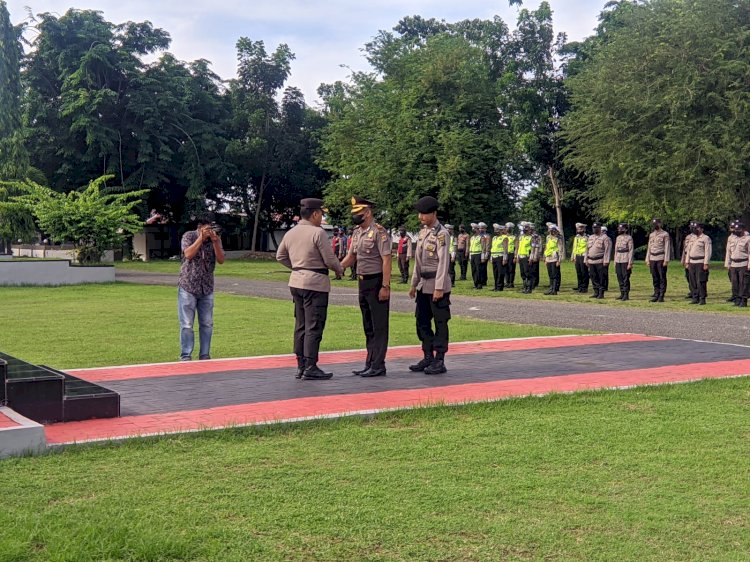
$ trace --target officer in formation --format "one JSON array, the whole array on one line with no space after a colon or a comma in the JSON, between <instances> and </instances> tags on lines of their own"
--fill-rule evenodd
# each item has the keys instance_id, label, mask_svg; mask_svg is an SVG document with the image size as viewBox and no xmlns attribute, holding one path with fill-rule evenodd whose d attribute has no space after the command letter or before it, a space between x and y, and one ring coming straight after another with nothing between
<instances>
[{"instance_id":1,"label":"officer in formation","mask_svg":"<svg viewBox=\"0 0 750 562\"><path fill-rule=\"evenodd\" d=\"M483 222L471 224L474 233L469 242L469 251L474 289L481 289L487 284L488 278L488 274L487 263L489 259L490 249L490 239L486 232L486 224Z\"/></svg>"},{"instance_id":2,"label":"officer in formation","mask_svg":"<svg viewBox=\"0 0 750 562\"><path fill-rule=\"evenodd\" d=\"M492 264L494 281L494 287L491 291L503 291L505 283L506 269L508 263L509 255L508 249L509 243L505 225L494 223L493 230L495 235L492 239L490 252Z\"/></svg>"},{"instance_id":3,"label":"officer in formation","mask_svg":"<svg viewBox=\"0 0 750 562\"><path fill-rule=\"evenodd\" d=\"M520 271L524 286L522 293L529 294L538 286L539 280L539 260L541 252L541 238L536 234L534 224L529 222L521 222L522 232L521 236L519 236L516 260L520 267Z\"/></svg>"},{"instance_id":4,"label":"officer in formation","mask_svg":"<svg viewBox=\"0 0 750 562\"><path fill-rule=\"evenodd\" d=\"M686 244L686 263L685 267L689 274L690 289L692 296L691 304L705 305L707 294L707 284L709 276L709 266L712 253L712 241L704 232L704 227L702 223L695 221L691 223L691 238L689 244Z\"/></svg>"},{"instance_id":5,"label":"officer in formation","mask_svg":"<svg viewBox=\"0 0 750 562\"><path fill-rule=\"evenodd\" d=\"M505 225L508 244L508 260L505 272L505 287L510 288L514 288L514 284L516 269L516 264L515 260L516 254L516 249L518 241L518 237L514 233L515 224L511 222L507 222Z\"/></svg>"},{"instance_id":6,"label":"officer in formation","mask_svg":"<svg viewBox=\"0 0 750 562\"><path fill-rule=\"evenodd\" d=\"M738 307L747 307L747 301L750 294L750 234L746 231L743 222L735 221L730 225L731 231L727 244L724 264L728 271L732 289L732 297L728 300Z\"/></svg>"},{"instance_id":7,"label":"officer in formation","mask_svg":"<svg viewBox=\"0 0 750 562\"><path fill-rule=\"evenodd\" d=\"M392 241L391 237L385 228L375 222L373 212L374 203L360 197L352 197L352 222L357 226L353 232L351 246L349 252L341 264L344 269L357 262L358 295L366 341L367 355L364 369L352 372L356 375L367 377L386 376L385 360L388 347Z\"/></svg>"},{"instance_id":8,"label":"officer in formation","mask_svg":"<svg viewBox=\"0 0 750 562\"><path fill-rule=\"evenodd\" d=\"M668 233L663 230L663 225L660 219L656 218L652 220L652 231L649 236L645 263L649 267L652 276L654 291L650 302L663 302L667 287L667 273L668 265L672 255L672 250L671 241Z\"/></svg>"},{"instance_id":9,"label":"officer in formation","mask_svg":"<svg viewBox=\"0 0 750 562\"><path fill-rule=\"evenodd\" d=\"M462 223L459 227L459 232L456 241L456 259L458 262L460 270L460 280L467 280L467 272L469 260L469 254L470 236L466 231L465 227Z\"/></svg>"},{"instance_id":10,"label":"officer in formation","mask_svg":"<svg viewBox=\"0 0 750 562\"><path fill-rule=\"evenodd\" d=\"M342 264L335 255L326 233L321 227L324 212L323 201L319 199L307 198L300 201L300 222L284 236L277 251L276 259L292 271L288 283L294 304L295 312L294 348L298 366L296 377L307 380L323 380L332 378L332 374L324 372L317 366L320 345L327 318L327 311L331 286L329 270L333 270L339 278L343 273Z\"/></svg>"},{"instance_id":11,"label":"officer in formation","mask_svg":"<svg viewBox=\"0 0 750 562\"><path fill-rule=\"evenodd\" d=\"M457 242L456 236L454 234L454 226L446 223L445 227L448 231L450 238L449 248L450 264L449 270L451 282L451 286L455 286L456 274L455 268L456 264L457 254L456 248Z\"/></svg>"},{"instance_id":12,"label":"officer in formation","mask_svg":"<svg viewBox=\"0 0 750 562\"><path fill-rule=\"evenodd\" d=\"M577 277L577 287L572 290L585 294L588 292L589 282L589 275L588 268L585 263L586 256L588 245L588 236L586 233L586 225L582 223L576 223L576 234L573 240L571 262L574 263Z\"/></svg>"},{"instance_id":13,"label":"officer in formation","mask_svg":"<svg viewBox=\"0 0 750 562\"><path fill-rule=\"evenodd\" d=\"M560 288L561 278L561 271L560 267L561 263L565 258L565 251L563 239L556 224L550 223L548 226L548 234L545 242L544 253L544 257L550 284L546 295L557 295Z\"/></svg>"},{"instance_id":14,"label":"officer in formation","mask_svg":"<svg viewBox=\"0 0 750 562\"><path fill-rule=\"evenodd\" d=\"M451 284L449 273L450 254L449 249L449 231L437 220L438 202L435 198L427 196L420 199L415 206L422 226L417 243L415 263L409 296L416 301L416 322L417 334L422 344L423 359L408 368L414 372L423 372L428 375L437 375L447 372L444 361L448 348L449 337L448 322L451 318L450 309L450 300Z\"/></svg>"},{"instance_id":15,"label":"officer in formation","mask_svg":"<svg viewBox=\"0 0 750 562\"><path fill-rule=\"evenodd\" d=\"M593 234L588 237L587 244L587 251L585 261L586 265L589 269L589 275L594 291L591 298L603 299L606 288L606 280L605 271L608 269L611 257L611 240L602 230L602 226L599 222L595 222L592 226Z\"/></svg>"},{"instance_id":16,"label":"officer in formation","mask_svg":"<svg viewBox=\"0 0 750 562\"><path fill-rule=\"evenodd\" d=\"M407 234L406 228L402 226L399 230L399 239L397 245L397 261L401 278L400 283L405 284L409 282L409 262L413 256L413 250L411 238Z\"/></svg>"},{"instance_id":17,"label":"officer in formation","mask_svg":"<svg viewBox=\"0 0 750 562\"><path fill-rule=\"evenodd\" d=\"M686 297L688 299L692 299L693 297L690 280L689 271L688 249L690 244L695 238L694 228L695 228L696 221L690 221L688 232L683 241L683 245L680 262L683 267L685 275L685 279L688 287L688 291Z\"/></svg>"},{"instance_id":18,"label":"officer in formation","mask_svg":"<svg viewBox=\"0 0 750 562\"><path fill-rule=\"evenodd\" d=\"M615 253L614 258L616 274L620 290L620 295L616 300L628 301L631 287L630 280L633 265L634 253L634 242L630 232L630 226L626 223L620 223L618 226L618 235L615 241Z\"/></svg>"}]
</instances>

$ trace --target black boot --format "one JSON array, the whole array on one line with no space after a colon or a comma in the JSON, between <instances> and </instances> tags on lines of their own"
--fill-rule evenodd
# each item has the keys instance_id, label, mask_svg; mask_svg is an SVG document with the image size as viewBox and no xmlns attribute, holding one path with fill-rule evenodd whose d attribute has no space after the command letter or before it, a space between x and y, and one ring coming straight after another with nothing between
<instances>
[{"instance_id":1,"label":"black boot","mask_svg":"<svg viewBox=\"0 0 750 562\"><path fill-rule=\"evenodd\" d=\"M628 293L627 291L623 293L623 296L622 301L628 301L629 299L629 291Z\"/></svg>"},{"instance_id":2,"label":"black boot","mask_svg":"<svg viewBox=\"0 0 750 562\"><path fill-rule=\"evenodd\" d=\"M431 365L424 369L424 373L427 375L433 375L442 374L447 372L443 359L435 359L431 364Z\"/></svg>"},{"instance_id":3,"label":"black boot","mask_svg":"<svg viewBox=\"0 0 750 562\"><path fill-rule=\"evenodd\" d=\"M742 307L747 307L747 298L743 298L739 300L740 304L737 306Z\"/></svg>"},{"instance_id":4,"label":"black boot","mask_svg":"<svg viewBox=\"0 0 750 562\"><path fill-rule=\"evenodd\" d=\"M662 294L660 294L657 300L657 302L664 302L664 295Z\"/></svg>"},{"instance_id":5,"label":"black boot","mask_svg":"<svg viewBox=\"0 0 750 562\"><path fill-rule=\"evenodd\" d=\"M433 357L431 353L429 354L425 353L423 359L416 364L409 366L409 370L413 372L422 372L433 363Z\"/></svg>"},{"instance_id":6,"label":"black boot","mask_svg":"<svg viewBox=\"0 0 750 562\"><path fill-rule=\"evenodd\" d=\"M595 289L592 295L589 296L589 298L594 298L594 299L598 298L599 291L596 289Z\"/></svg>"},{"instance_id":7,"label":"black boot","mask_svg":"<svg viewBox=\"0 0 750 562\"><path fill-rule=\"evenodd\" d=\"M706 299L704 298L700 298L699 303L699 305L706 305Z\"/></svg>"},{"instance_id":8,"label":"black boot","mask_svg":"<svg viewBox=\"0 0 750 562\"><path fill-rule=\"evenodd\" d=\"M650 300L651 304L652 303L658 302L659 298L659 296L654 294Z\"/></svg>"},{"instance_id":9,"label":"black boot","mask_svg":"<svg viewBox=\"0 0 750 562\"><path fill-rule=\"evenodd\" d=\"M312 364L305 369L302 379L305 380L327 380L332 378L333 374L324 372L316 365Z\"/></svg>"},{"instance_id":10,"label":"black boot","mask_svg":"<svg viewBox=\"0 0 750 562\"><path fill-rule=\"evenodd\" d=\"M698 298L694 297L693 297L690 303L688 304L695 305L699 304L700 300Z\"/></svg>"},{"instance_id":11,"label":"black boot","mask_svg":"<svg viewBox=\"0 0 750 562\"><path fill-rule=\"evenodd\" d=\"M597 295L597 299L604 299L604 295L605 291L606 290L600 289Z\"/></svg>"},{"instance_id":12,"label":"black boot","mask_svg":"<svg viewBox=\"0 0 750 562\"><path fill-rule=\"evenodd\" d=\"M624 300L625 294L625 292L623 291L621 291L620 296L615 299L620 301Z\"/></svg>"}]
</instances>

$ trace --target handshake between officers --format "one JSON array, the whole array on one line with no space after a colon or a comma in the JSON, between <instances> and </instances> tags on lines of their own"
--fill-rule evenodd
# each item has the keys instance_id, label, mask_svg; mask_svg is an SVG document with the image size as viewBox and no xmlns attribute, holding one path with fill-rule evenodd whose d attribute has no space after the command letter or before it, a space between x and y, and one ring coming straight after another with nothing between
<instances>
[{"instance_id":1,"label":"handshake between officers","mask_svg":"<svg viewBox=\"0 0 750 562\"><path fill-rule=\"evenodd\" d=\"M306 198L300 202L300 222L284 236L277 252L276 259L292 271L289 282L295 313L294 348L298 366L296 378L306 380L328 380L332 374L318 367L319 349L326 321L331 287L329 269L338 275L355 263L358 282L358 298L366 341L367 353L364 368L352 374L363 377L378 377L387 375L385 361L388 347L392 240L389 232L374 220L374 203L360 197L352 197L352 221L355 225L348 254L340 262L334 255L326 233L321 226L326 210L321 199ZM451 234L437 219L438 203L434 197L423 197L415 205L422 227L416 248L415 265L411 282L410 297L416 299L416 332L422 344L423 359L408 368L412 371L435 376L447 372L444 361L448 348L448 322L450 318L450 254Z\"/></svg>"}]
</instances>

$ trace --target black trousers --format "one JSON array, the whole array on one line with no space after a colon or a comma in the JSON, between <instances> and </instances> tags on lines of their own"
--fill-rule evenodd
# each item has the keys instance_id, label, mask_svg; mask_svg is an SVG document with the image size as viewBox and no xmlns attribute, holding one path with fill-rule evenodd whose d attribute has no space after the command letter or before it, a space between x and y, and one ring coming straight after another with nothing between
<instances>
[{"instance_id":1,"label":"black trousers","mask_svg":"<svg viewBox=\"0 0 750 562\"><path fill-rule=\"evenodd\" d=\"M531 288L537 288L539 284L540 276L540 265L539 261L529 262L529 267Z\"/></svg>"},{"instance_id":2,"label":"black trousers","mask_svg":"<svg viewBox=\"0 0 750 562\"><path fill-rule=\"evenodd\" d=\"M592 285L595 294L606 291L605 284L605 276L604 278L606 267L602 264L589 264L589 275Z\"/></svg>"},{"instance_id":3,"label":"black trousers","mask_svg":"<svg viewBox=\"0 0 750 562\"><path fill-rule=\"evenodd\" d=\"M704 264L700 263L699 264L689 263L687 270L689 274L690 289L693 299L705 299L707 296L707 284L709 277L709 271L704 271Z\"/></svg>"},{"instance_id":4,"label":"black trousers","mask_svg":"<svg viewBox=\"0 0 750 562\"><path fill-rule=\"evenodd\" d=\"M547 271L550 283L549 286L550 290L554 292L558 292L560 287L561 279L561 269L557 262L546 262Z\"/></svg>"},{"instance_id":5,"label":"black trousers","mask_svg":"<svg viewBox=\"0 0 750 562\"><path fill-rule=\"evenodd\" d=\"M295 323L294 338L294 352L300 366L309 366L317 364L320 345L327 318L327 311L330 293L296 288L290 288L294 304Z\"/></svg>"},{"instance_id":6,"label":"black trousers","mask_svg":"<svg viewBox=\"0 0 750 562\"><path fill-rule=\"evenodd\" d=\"M653 283L654 291L654 295L658 297L664 297L667 289L667 268L662 260L656 261L651 260L649 265Z\"/></svg>"},{"instance_id":7,"label":"black trousers","mask_svg":"<svg viewBox=\"0 0 750 562\"><path fill-rule=\"evenodd\" d=\"M750 272L747 267L729 267L729 273L732 290L732 297L735 299L748 298L750 291Z\"/></svg>"},{"instance_id":8,"label":"black trousers","mask_svg":"<svg viewBox=\"0 0 750 562\"><path fill-rule=\"evenodd\" d=\"M627 268L628 263L616 263L615 266L616 274L619 286L621 293L629 293L631 289L630 276L631 278L632 271Z\"/></svg>"},{"instance_id":9,"label":"black trousers","mask_svg":"<svg viewBox=\"0 0 750 562\"><path fill-rule=\"evenodd\" d=\"M455 285L456 275L456 260L452 260L450 263L449 268L449 275L451 282L452 286Z\"/></svg>"},{"instance_id":10,"label":"black trousers","mask_svg":"<svg viewBox=\"0 0 750 562\"><path fill-rule=\"evenodd\" d=\"M390 301L380 301L378 295L382 286L383 276L380 274L374 277L359 280L359 303L361 311L364 331L366 339L367 356L366 363L374 369L385 369L385 360L387 351L389 335L389 307Z\"/></svg>"},{"instance_id":11,"label":"black trousers","mask_svg":"<svg viewBox=\"0 0 750 562\"><path fill-rule=\"evenodd\" d=\"M493 275L494 281L494 288L497 290L503 290L505 285L505 275L506 265L503 264L503 257L493 257L492 260Z\"/></svg>"},{"instance_id":12,"label":"black trousers","mask_svg":"<svg viewBox=\"0 0 750 562\"><path fill-rule=\"evenodd\" d=\"M409 259L406 254L398 254L398 265L401 277L401 283L409 283Z\"/></svg>"},{"instance_id":13,"label":"black trousers","mask_svg":"<svg viewBox=\"0 0 750 562\"><path fill-rule=\"evenodd\" d=\"M436 359L443 359L448 350L449 338L448 322L451 318L450 307L450 292L444 294L442 298L437 301L433 301L433 295L418 290L416 298L416 324L417 334L422 344L422 349L426 357L434 353Z\"/></svg>"},{"instance_id":14,"label":"black trousers","mask_svg":"<svg viewBox=\"0 0 750 562\"><path fill-rule=\"evenodd\" d=\"M459 264L460 270L460 280L466 280L469 261L468 253L464 250L457 250L456 260Z\"/></svg>"},{"instance_id":15,"label":"black trousers","mask_svg":"<svg viewBox=\"0 0 750 562\"><path fill-rule=\"evenodd\" d=\"M481 259L481 254L471 254L470 257L472 278L474 286L477 288L482 286L481 267L482 266Z\"/></svg>"},{"instance_id":16,"label":"black trousers","mask_svg":"<svg viewBox=\"0 0 750 562\"><path fill-rule=\"evenodd\" d=\"M513 286L515 278L516 270L515 257L515 253L508 253L508 261L507 265L505 269L505 284L508 286Z\"/></svg>"},{"instance_id":17,"label":"black trousers","mask_svg":"<svg viewBox=\"0 0 750 562\"><path fill-rule=\"evenodd\" d=\"M604 268L603 273L603 287L605 291L608 291L609 287L609 267L607 264Z\"/></svg>"},{"instance_id":18,"label":"black trousers","mask_svg":"<svg viewBox=\"0 0 750 562\"><path fill-rule=\"evenodd\" d=\"M489 265L487 261L480 261L479 267L480 269L480 277L481 281L480 281L482 288L488 284L488 265Z\"/></svg>"},{"instance_id":19,"label":"black trousers","mask_svg":"<svg viewBox=\"0 0 750 562\"><path fill-rule=\"evenodd\" d=\"M351 267L351 272L350 279L352 280L356 280L356 260L353 265Z\"/></svg>"},{"instance_id":20,"label":"black trousers","mask_svg":"<svg viewBox=\"0 0 750 562\"><path fill-rule=\"evenodd\" d=\"M575 256L575 266L577 278L577 287L579 291L583 292L587 292L589 287L590 278L589 274L589 270L585 263L585 256L581 255Z\"/></svg>"},{"instance_id":21,"label":"black trousers","mask_svg":"<svg viewBox=\"0 0 750 562\"><path fill-rule=\"evenodd\" d=\"M524 288L529 288L528 282L530 277L530 269L529 258L524 256L518 258L518 262L520 273Z\"/></svg>"}]
</instances>

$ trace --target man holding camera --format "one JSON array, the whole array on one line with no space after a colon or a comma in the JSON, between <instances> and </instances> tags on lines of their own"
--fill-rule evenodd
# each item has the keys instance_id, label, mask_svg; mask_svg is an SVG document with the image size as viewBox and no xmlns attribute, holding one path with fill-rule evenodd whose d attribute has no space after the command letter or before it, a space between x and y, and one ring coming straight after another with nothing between
<instances>
[{"instance_id":1,"label":"man holding camera","mask_svg":"<svg viewBox=\"0 0 750 562\"><path fill-rule=\"evenodd\" d=\"M194 347L194 332L193 328L196 311L198 315L200 344L199 359L204 360L210 359L210 347L213 328L214 286L214 272L216 263L222 264L225 258L221 240L217 232L218 228L207 216L197 218L197 230L184 233L181 244L182 262L178 285L178 315L181 328L180 339L181 350L180 361L191 361Z\"/></svg>"}]
</instances>

